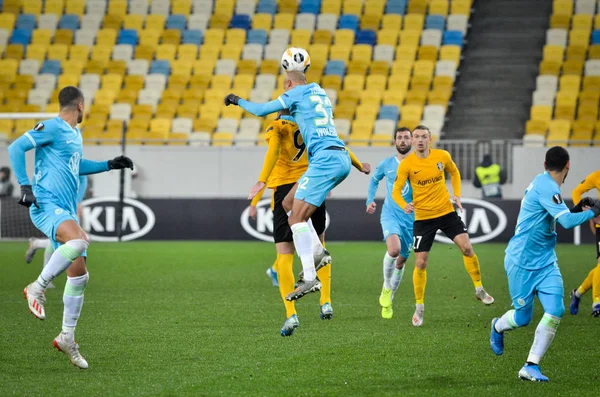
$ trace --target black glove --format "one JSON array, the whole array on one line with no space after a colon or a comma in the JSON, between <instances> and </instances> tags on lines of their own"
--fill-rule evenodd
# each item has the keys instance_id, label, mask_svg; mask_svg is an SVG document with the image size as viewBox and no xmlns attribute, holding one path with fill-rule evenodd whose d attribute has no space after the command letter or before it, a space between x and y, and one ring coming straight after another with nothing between
<instances>
[{"instance_id":1,"label":"black glove","mask_svg":"<svg viewBox=\"0 0 600 397\"><path fill-rule=\"evenodd\" d=\"M38 209L39 207L36 197L34 196L31 185L22 185L21 188L21 193L20 198L18 202L18 204L22 205L28 208L32 205L35 205Z\"/></svg>"},{"instance_id":2,"label":"black glove","mask_svg":"<svg viewBox=\"0 0 600 397\"><path fill-rule=\"evenodd\" d=\"M239 101L241 98L232 93L228 95L227 95L224 100L225 105L228 106L232 104L237 106Z\"/></svg>"},{"instance_id":3,"label":"black glove","mask_svg":"<svg viewBox=\"0 0 600 397\"><path fill-rule=\"evenodd\" d=\"M119 156L117 157L116 157L112 160L108 160L108 166L110 170L115 169L120 169L129 168L133 171L133 163L131 159L125 156Z\"/></svg>"}]
</instances>

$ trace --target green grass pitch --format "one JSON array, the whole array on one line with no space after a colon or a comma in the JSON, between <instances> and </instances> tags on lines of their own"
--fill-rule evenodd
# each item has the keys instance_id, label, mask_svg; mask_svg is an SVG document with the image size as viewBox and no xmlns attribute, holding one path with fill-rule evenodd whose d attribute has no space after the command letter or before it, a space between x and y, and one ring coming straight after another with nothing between
<instances>
[{"instance_id":1,"label":"green grass pitch","mask_svg":"<svg viewBox=\"0 0 600 397\"><path fill-rule=\"evenodd\" d=\"M309 295L296 303L301 326L290 339L278 335L285 316L279 294L264 274L274 258L273 244L232 242L138 242L118 244L92 243L88 265L91 277L76 338L90 367L86 372L69 365L66 356L52 349L52 339L61 331L63 274L55 281L58 289L48 290L47 321L39 321L29 314L21 289L37 276L41 267L42 253L29 266L22 261L26 243L0 243L0 395L130 396L135 395L273 395L419 395L573 395L598 390L598 319L591 318L591 296L584 296L579 316L565 315L554 342L541 367L550 378L550 384L536 384L519 381L516 374L526 359L541 312L538 302L531 326L507 334L504 356L495 357L488 346L490 320L511 308L503 265L504 244L477 245L485 285L497 302L488 308L474 298L472 284L463 267L460 252L453 246L435 244L430 256L424 327L415 329L410 322L414 307L412 284L413 257L409 261L407 271L396 298L393 320L382 320L378 300L382 281L381 264L384 243L332 243L327 245L333 256L333 321L319 320L318 294ZM593 246L559 246L557 251L567 290L577 287L595 263Z\"/></svg>"}]
</instances>

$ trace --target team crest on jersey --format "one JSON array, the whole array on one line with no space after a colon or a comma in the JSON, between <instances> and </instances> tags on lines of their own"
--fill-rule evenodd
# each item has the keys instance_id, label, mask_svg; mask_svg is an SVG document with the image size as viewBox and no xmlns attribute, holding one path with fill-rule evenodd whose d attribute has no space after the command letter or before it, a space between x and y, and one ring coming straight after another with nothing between
<instances>
[{"instance_id":1,"label":"team crest on jersey","mask_svg":"<svg viewBox=\"0 0 600 397\"><path fill-rule=\"evenodd\" d=\"M45 126L44 125L42 122L38 122L34 127L33 129L38 132L43 130Z\"/></svg>"},{"instance_id":2,"label":"team crest on jersey","mask_svg":"<svg viewBox=\"0 0 600 397\"><path fill-rule=\"evenodd\" d=\"M443 171L443 164L442 162L438 162L437 165L437 167L439 171Z\"/></svg>"},{"instance_id":3,"label":"team crest on jersey","mask_svg":"<svg viewBox=\"0 0 600 397\"><path fill-rule=\"evenodd\" d=\"M555 202L557 204L562 204L563 202L563 200L560 194L556 193L558 194L554 194L552 198L553 202Z\"/></svg>"}]
</instances>

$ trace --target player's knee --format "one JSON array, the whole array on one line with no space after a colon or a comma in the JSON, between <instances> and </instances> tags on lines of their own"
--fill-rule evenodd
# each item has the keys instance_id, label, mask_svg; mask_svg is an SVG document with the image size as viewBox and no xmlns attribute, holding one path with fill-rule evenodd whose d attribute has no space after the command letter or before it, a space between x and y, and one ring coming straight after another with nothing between
<instances>
[{"instance_id":1,"label":"player's knee","mask_svg":"<svg viewBox=\"0 0 600 397\"><path fill-rule=\"evenodd\" d=\"M394 247L388 247L388 254L392 257L396 258L399 257L400 253L400 247L392 246Z\"/></svg>"},{"instance_id":2,"label":"player's knee","mask_svg":"<svg viewBox=\"0 0 600 397\"><path fill-rule=\"evenodd\" d=\"M516 323L519 327L523 327L529 325L533 317L533 310L531 309L526 309L522 310L516 310L514 319Z\"/></svg>"},{"instance_id":3,"label":"player's knee","mask_svg":"<svg viewBox=\"0 0 600 397\"><path fill-rule=\"evenodd\" d=\"M74 240L70 240L65 244L75 251L80 255L88 249L90 244L88 239L72 239Z\"/></svg>"},{"instance_id":4,"label":"player's knee","mask_svg":"<svg viewBox=\"0 0 600 397\"><path fill-rule=\"evenodd\" d=\"M416 259L415 263L415 267L421 270L425 269L427 266L427 259L422 258L424 259L419 258L421 259Z\"/></svg>"},{"instance_id":5,"label":"player's knee","mask_svg":"<svg viewBox=\"0 0 600 397\"><path fill-rule=\"evenodd\" d=\"M461 247L462 252L464 256L471 257L475 254L472 246L470 242Z\"/></svg>"},{"instance_id":6,"label":"player's knee","mask_svg":"<svg viewBox=\"0 0 600 397\"><path fill-rule=\"evenodd\" d=\"M561 299L561 301L556 303L553 307L545 308L545 313L558 318L562 318L564 314L565 310L564 304Z\"/></svg>"}]
</instances>

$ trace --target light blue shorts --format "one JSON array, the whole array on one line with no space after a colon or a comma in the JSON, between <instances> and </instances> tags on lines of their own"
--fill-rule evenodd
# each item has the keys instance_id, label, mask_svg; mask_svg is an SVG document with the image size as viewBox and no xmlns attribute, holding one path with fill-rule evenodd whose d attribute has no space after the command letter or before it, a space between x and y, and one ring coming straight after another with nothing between
<instances>
[{"instance_id":1,"label":"light blue shorts","mask_svg":"<svg viewBox=\"0 0 600 397\"><path fill-rule=\"evenodd\" d=\"M316 207L320 207L325 200L329 192L343 181L349 175L351 168L351 161L347 150L331 150L323 149L309 160L309 165L307 170L298 181L298 187L294 197L296 199L304 201Z\"/></svg>"},{"instance_id":2,"label":"light blue shorts","mask_svg":"<svg viewBox=\"0 0 600 397\"><path fill-rule=\"evenodd\" d=\"M56 233L59 226L64 222L68 220L72 220L80 224L77 215L57 204L49 201L38 202L40 208L35 207L34 205L30 207L30 217L35 227L48 237L51 242L53 247L55 250L62 244L56 240ZM84 252L82 256L86 257L88 252Z\"/></svg>"},{"instance_id":3,"label":"light blue shorts","mask_svg":"<svg viewBox=\"0 0 600 397\"><path fill-rule=\"evenodd\" d=\"M408 258L412 249L413 239L413 225L407 225L392 215L382 215L381 220L381 225L383 233L383 240L385 241L389 236L394 235L399 236L401 246L400 255L405 258Z\"/></svg>"},{"instance_id":4,"label":"light blue shorts","mask_svg":"<svg viewBox=\"0 0 600 397\"><path fill-rule=\"evenodd\" d=\"M545 311L550 313L561 312L561 308L559 306L563 305L564 289L563 279L557 263L551 264L538 270L529 270L515 265L507 258L505 258L505 268L507 275L510 293L513 305L516 310L532 307L534 298L537 295L542 304L551 305L554 307L544 307Z\"/></svg>"}]
</instances>

